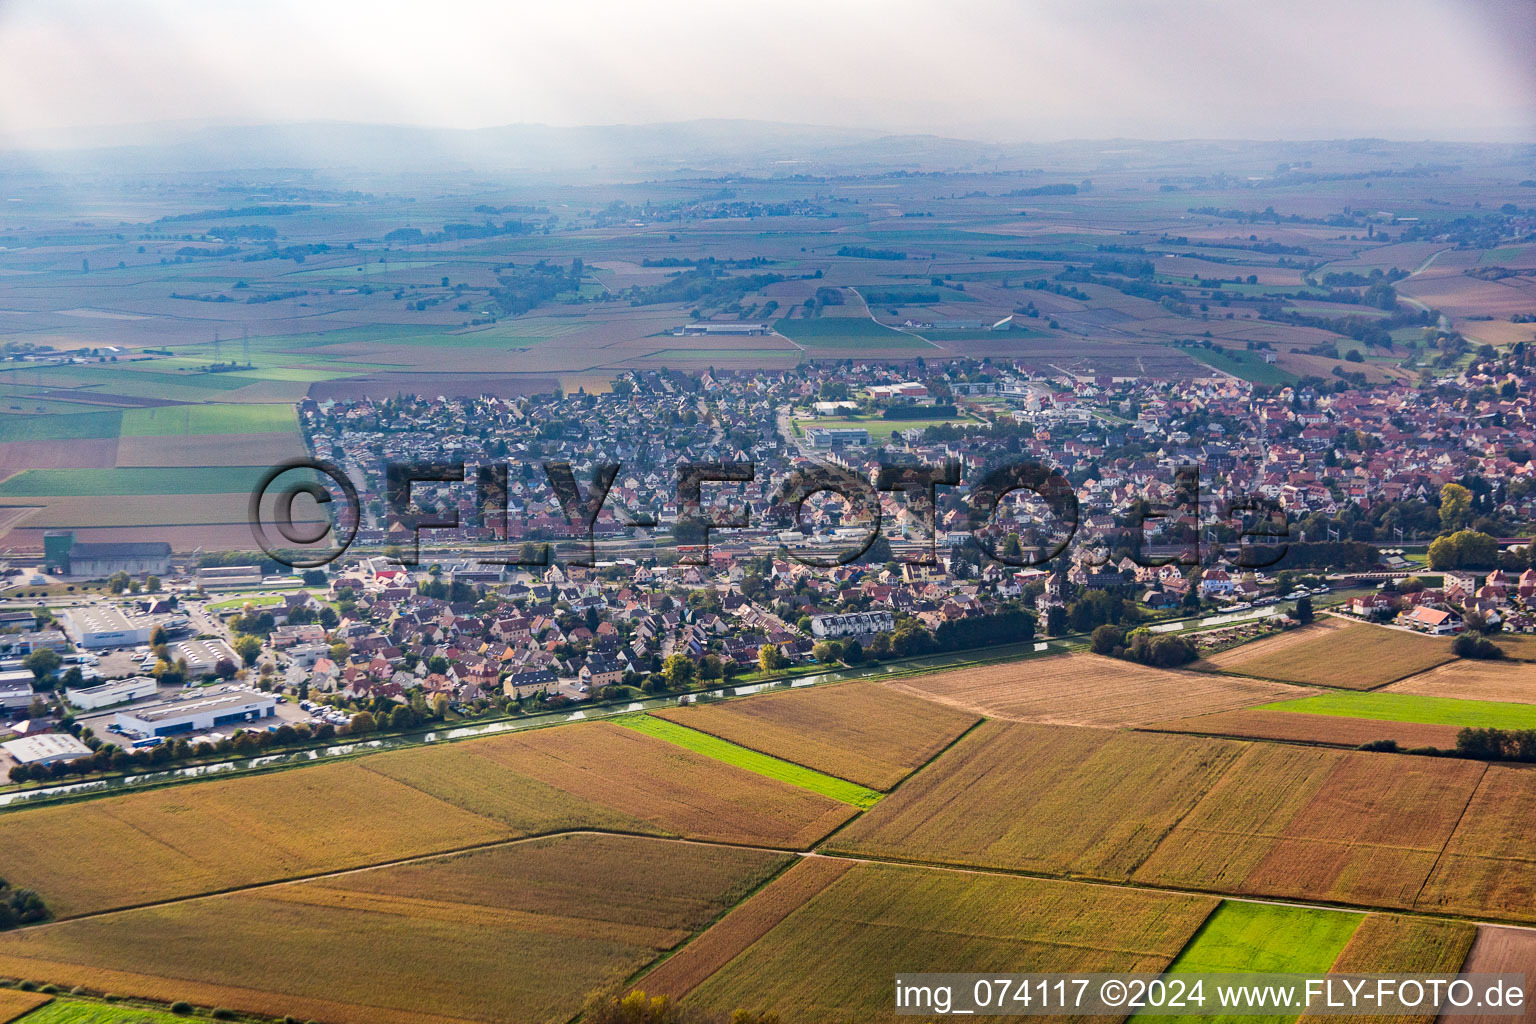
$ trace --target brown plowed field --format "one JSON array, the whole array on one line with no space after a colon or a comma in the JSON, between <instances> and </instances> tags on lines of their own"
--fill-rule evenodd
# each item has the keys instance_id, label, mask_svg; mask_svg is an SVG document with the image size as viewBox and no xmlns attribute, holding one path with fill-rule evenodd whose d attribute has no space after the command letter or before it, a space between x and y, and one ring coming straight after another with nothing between
<instances>
[{"instance_id":1,"label":"brown plowed field","mask_svg":"<svg viewBox=\"0 0 1536 1024\"><path fill-rule=\"evenodd\" d=\"M1323 715L1311 715L1263 709L1245 709L1158 723L1147 728L1159 731L1180 732L1204 735L1316 743L1355 747L1372 741L1392 739L1405 748L1430 746L1454 748L1458 728L1454 726L1413 723L1402 723Z\"/></svg>"},{"instance_id":2,"label":"brown plowed field","mask_svg":"<svg viewBox=\"0 0 1536 1024\"><path fill-rule=\"evenodd\" d=\"M1386 688L1390 692L1475 700L1523 703L1536 703L1536 663L1510 660L1493 661L1457 660L1392 684Z\"/></svg>"},{"instance_id":3,"label":"brown plowed field","mask_svg":"<svg viewBox=\"0 0 1536 1024\"><path fill-rule=\"evenodd\" d=\"M1317 692L1280 683L1235 678L1219 674L1149 668L1132 662L1089 654L1071 654L904 678L887 684L896 689L987 716L1013 721L1094 726L1104 728L1144 725L1169 719L1236 709Z\"/></svg>"}]
</instances>

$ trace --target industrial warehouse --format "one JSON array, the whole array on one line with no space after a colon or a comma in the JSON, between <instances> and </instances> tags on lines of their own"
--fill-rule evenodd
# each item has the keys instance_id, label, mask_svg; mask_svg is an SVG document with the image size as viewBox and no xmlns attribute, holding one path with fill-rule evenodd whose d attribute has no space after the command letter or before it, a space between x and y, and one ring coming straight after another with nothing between
<instances>
[{"instance_id":1,"label":"industrial warehouse","mask_svg":"<svg viewBox=\"0 0 1536 1024\"><path fill-rule=\"evenodd\" d=\"M81 646L88 649L137 645L149 643L156 627L162 627L170 634L188 627L188 619L183 615L152 615L128 613L113 607L83 607L60 612L60 618Z\"/></svg>"},{"instance_id":2,"label":"industrial warehouse","mask_svg":"<svg viewBox=\"0 0 1536 1024\"><path fill-rule=\"evenodd\" d=\"M153 696L158 692L158 683L153 679L144 676L110 681L95 686L79 688L66 688L65 695L70 703L82 710L90 711Z\"/></svg>"},{"instance_id":3,"label":"industrial warehouse","mask_svg":"<svg viewBox=\"0 0 1536 1024\"><path fill-rule=\"evenodd\" d=\"M188 691L165 700L118 712L114 718L118 731L145 739L206 731L223 725L252 723L275 714L276 700L273 695L236 685L227 685Z\"/></svg>"}]
</instances>

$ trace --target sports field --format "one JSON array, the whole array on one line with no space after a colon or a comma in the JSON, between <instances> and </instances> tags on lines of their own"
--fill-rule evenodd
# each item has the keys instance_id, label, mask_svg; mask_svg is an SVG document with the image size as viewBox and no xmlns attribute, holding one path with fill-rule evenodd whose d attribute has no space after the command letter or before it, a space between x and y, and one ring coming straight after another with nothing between
<instances>
[{"instance_id":1,"label":"sports field","mask_svg":"<svg viewBox=\"0 0 1536 1024\"><path fill-rule=\"evenodd\" d=\"M1209 659L1207 663L1228 673L1302 684L1366 691L1423 671L1452 660L1449 639L1424 637L1401 630L1327 617L1297 631L1283 633L1226 651Z\"/></svg>"},{"instance_id":2,"label":"sports field","mask_svg":"<svg viewBox=\"0 0 1536 1024\"><path fill-rule=\"evenodd\" d=\"M0 969L160 1000L183 999L274 1016L289 1015L355 1024L507 1019L509 1006L519 1021L563 1022L579 1009L587 992L614 985L722 914L784 865L789 857L764 851L616 836L577 835L535 840L443 858L113 914L0 936ZM410 962L410 984L399 984L393 971L377 968ZM171 963L164 953L181 950Z\"/></svg>"},{"instance_id":3,"label":"sports field","mask_svg":"<svg viewBox=\"0 0 1536 1024\"><path fill-rule=\"evenodd\" d=\"M750 772L793 785L863 809L874 805L880 798L880 792L727 741L715 736L646 713L621 719L617 724Z\"/></svg>"},{"instance_id":4,"label":"sports field","mask_svg":"<svg viewBox=\"0 0 1536 1024\"><path fill-rule=\"evenodd\" d=\"M1470 727L1513 729L1536 729L1536 705L1460 699L1395 692L1372 692L1368 693L1331 693L1263 705L1261 710L1365 719Z\"/></svg>"},{"instance_id":5,"label":"sports field","mask_svg":"<svg viewBox=\"0 0 1536 1024\"><path fill-rule=\"evenodd\" d=\"M935 755L978 720L977 715L910 696L889 686L873 682L853 682L797 689L720 702L702 703L658 712L654 715L771 755L879 790L887 790Z\"/></svg>"}]
</instances>

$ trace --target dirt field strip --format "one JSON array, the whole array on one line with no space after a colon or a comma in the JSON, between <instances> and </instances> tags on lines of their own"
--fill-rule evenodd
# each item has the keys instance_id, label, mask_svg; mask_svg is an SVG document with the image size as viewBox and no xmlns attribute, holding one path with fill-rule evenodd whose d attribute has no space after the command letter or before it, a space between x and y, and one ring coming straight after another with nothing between
<instances>
[{"instance_id":1,"label":"dirt field strip","mask_svg":"<svg viewBox=\"0 0 1536 1024\"><path fill-rule=\"evenodd\" d=\"M1490 661L1458 660L1396 682L1384 688L1384 692L1487 701L1536 704L1536 663L1520 661Z\"/></svg>"},{"instance_id":2,"label":"dirt field strip","mask_svg":"<svg viewBox=\"0 0 1536 1024\"><path fill-rule=\"evenodd\" d=\"M1149 730L1243 739L1267 739L1287 742L1312 743L1352 748L1374 741L1392 739L1405 748L1432 746L1443 748L1454 748L1458 726L1393 722L1334 716L1306 715L1274 710L1244 709L1159 723L1144 728Z\"/></svg>"},{"instance_id":3,"label":"dirt field strip","mask_svg":"<svg viewBox=\"0 0 1536 1024\"><path fill-rule=\"evenodd\" d=\"M855 865L853 860L822 857L805 857L743 904L730 911L723 919L637 982L634 986L652 996L667 995L680 999L751 946L792 913Z\"/></svg>"},{"instance_id":4,"label":"dirt field strip","mask_svg":"<svg viewBox=\"0 0 1536 1024\"><path fill-rule=\"evenodd\" d=\"M1440 1019L1451 1024L1536 1024L1536 969L1536 931L1485 925L1480 926L1461 970L1470 973L1523 973L1526 977L1525 1013L1521 1015L1477 1015L1446 1017Z\"/></svg>"},{"instance_id":5,"label":"dirt field strip","mask_svg":"<svg viewBox=\"0 0 1536 1024\"><path fill-rule=\"evenodd\" d=\"M1215 673L1155 669L1112 658L1077 653L899 679L885 684L893 689L997 719L1106 728L1146 725L1169 719L1230 710L1311 694L1317 691L1280 682L1242 679Z\"/></svg>"}]
</instances>

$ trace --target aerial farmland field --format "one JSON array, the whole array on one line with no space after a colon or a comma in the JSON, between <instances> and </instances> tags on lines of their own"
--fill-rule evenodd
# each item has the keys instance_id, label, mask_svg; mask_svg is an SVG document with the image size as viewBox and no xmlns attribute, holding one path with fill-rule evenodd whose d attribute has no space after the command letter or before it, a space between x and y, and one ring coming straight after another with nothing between
<instances>
[{"instance_id":1,"label":"aerial farmland field","mask_svg":"<svg viewBox=\"0 0 1536 1024\"><path fill-rule=\"evenodd\" d=\"M1536 664L1528 662L1457 660L1384 687L1383 693L1409 694L1474 701L1485 701L1536 704ZM1508 644L1501 636L1500 644Z\"/></svg>"},{"instance_id":2,"label":"aerial farmland field","mask_svg":"<svg viewBox=\"0 0 1536 1024\"><path fill-rule=\"evenodd\" d=\"M876 789L887 790L939 752L978 720L976 715L911 697L892 687L863 681L793 690L719 703L701 703L657 713L659 717Z\"/></svg>"},{"instance_id":3,"label":"aerial farmland field","mask_svg":"<svg viewBox=\"0 0 1536 1024\"><path fill-rule=\"evenodd\" d=\"M6 989L0 991L0 1024L7 1024L20 1017L51 1001L52 997L41 993Z\"/></svg>"},{"instance_id":4,"label":"aerial farmland field","mask_svg":"<svg viewBox=\"0 0 1536 1024\"><path fill-rule=\"evenodd\" d=\"M1260 708L1246 709L1160 722L1147 727L1155 730L1237 738L1264 739L1351 747L1391 739L1407 750L1422 747L1453 748L1459 728L1455 726L1327 715L1310 715Z\"/></svg>"},{"instance_id":5,"label":"aerial farmland field","mask_svg":"<svg viewBox=\"0 0 1536 1024\"><path fill-rule=\"evenodd\" d=\"M1369 693L1330 693L1262 705L1261 710L1288 713L1479 728L1526 729L1536 728L1536 704L1463 699L1397 692L1373 692Z\"/></svg>"},{"instance_id":6,"label":"aerial farmland field","mask_svg":"<svg viewBox=\"0 0 1536 1024\"><path fill-rule=\"evenodd\" d=\"M1483 764L1396 755L1333 751L1261 743L1247 747L1244 754L1134 872L1136 881L1245 894L1405 909L1414 908L1449 839L1464 826L1463 813L1483 777ZM1489 901L1484 912L1494 912L1496 903ZM1511 850L1529 848L1517 840Z\"/></svg>"},{"instance_id":7,"label":"aerial farmland field","mask_svg":"<svg viewBox=\"0 0 1536 1024\"><path fill-rule=\"evenodd\" d=\"M689 837L767 847L804 847L855 814L854 807L613 725L592 724L465 742L437 748L386 753L351 761L0 814L0 878L40 891L55 916L68 917L464 848L532 834L586 828ZM81 844L79 855L65 859L51 853L62 842Z\"/></svg>"},{"instance_id":8,"label":"aerial farmland field","mask_svg":"<svg viewBox=\"0 0 1536 1024\"><path fill-rule=\"evenodd\" d=\"M1213 973L1263 972L1318 975L1327 971L1363 922L1363 915L1328 910L1231 901L1223 901L1204 923L1165 972L1168 978ZM1215 1015L1211 1019L1227 1022L1256 1019L1245 1015ZM1273 1023L1295 1020L1291 1014L1255 1018ZM1152 1020L1159 1014L1133 1014L1131 1020Z\"/></svg>"},{"instance_id":9,"label":"aerial farmland field","mask_svg":"<svg viewBox=\"0 0 1536 1024\"><path fill-rule=\"evenodd\" d=\"M515 1005L522 1020L561 1023L579 1009L587 992L611 986L703 927L782 867L788 858L776 853L615 836L580 835L540 839L448 857L102 916L0 937L0 972L54 976L60 980L165 1001L184 999L274 1016L292 1014L357 1024L506 1019L507 1006ZM409 958L420 972L420 981L402 986L377 965ZM188 950L170 972L161 953L169 947ZM507 970L507 950L519 950L519 969Z\"/></svg>"},{"instance_id":10,"label":"aerial farmland field","mask_svg":"<svg viewBox=\"0 0 1536 1024\"><path fill-rule=\"evenodd\" d=\"M1424 637L1388 628L1327 618L1293 633L1287 632L1230 650L1210 658L1208 663L1224 672L1293 683L1356 690L1373 689L1453 660L1449 639Z\"/></svg>"},{"instance_id":11,"label":"aerial farmland field","mask_svg":"<svg viewBox=\"0 0 1536 1024\"><path fill-rule=\"evenodd\" d=\"M1479 929L1468 923L1386 914L1371 914L1364 917L1329 970L1337 974L1392 973L1453 974L1460 971ZM1385 1018L1397 1024L1432 1024L1436 1017L1433 1012ZM1312 1024L1325 1019L1324 1014L1304 1013L1300 1019Z\"/></svg>"},{"instance_id":12,"label":"aerial farmland field","mask_svg":"<svg viewBox=\"0 0 1536 1024\"><path fill-rule=\"evenodd\" d=\"M888 684L899 690L976 713L1005 720L1110 727L1150 724L1164 719L1236 709L1316 692L1277 682L1244 679L1209 673L1160 670L1098 655L1076 653L1042 659L950 671L898 680Z\"/></svg>"},{"instance_id":13,"label":"aerial farmland field","mask_svg":"<svg viewBox=\"0 0 1536 1024\"><path fill-rule=\"evenodd\" d=\"M1078 728L988 722L974 730L932 764L832 838L827 849L858 855L1113 879L1127 879L1158 845L1159 840L1185 816L1245 751L1241 744L1184 737Z\"/></svg>"},{"instance_id":14,"label":"aerial farmland field","mask_svg":"<svg viewBox=\"0 0 1536 1024\"><path fill-rule=\"evenodd\" d=\"M877 864L858 864L817 894L686 996L683 1005L722 1013L739 1006L759 1007L789 1020L895 1021L889 989L897 972L932 971L1025 972L1158 971L1169 964L1217 903L1214 899L1052 881ZM1108 928L1118 936L1112 945L1100 941Z\"/></svg>"}]
</instances>

